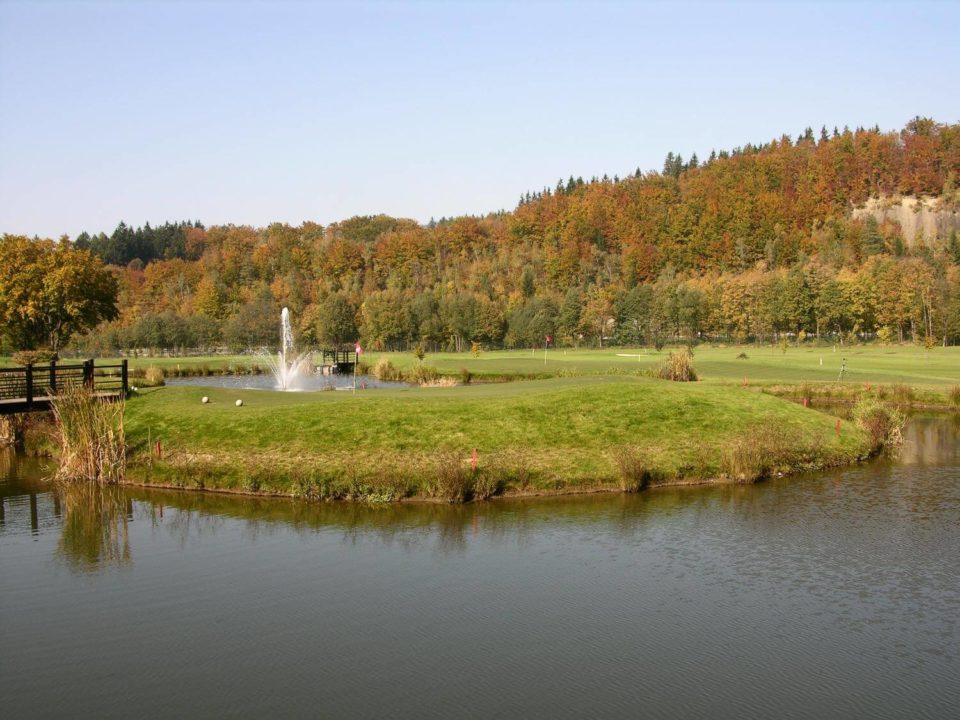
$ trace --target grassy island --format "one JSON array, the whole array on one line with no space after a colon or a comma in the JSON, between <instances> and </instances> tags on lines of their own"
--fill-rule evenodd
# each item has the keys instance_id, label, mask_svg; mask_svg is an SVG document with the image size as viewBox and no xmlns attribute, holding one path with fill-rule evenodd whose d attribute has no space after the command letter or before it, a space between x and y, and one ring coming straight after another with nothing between
<instances>
[{"instance_id":1,"label":"grassy island","mask_svg":"<svg viewBox=\"0 0 960 720\"><path fill-rule=\"evenodd\" d=\"M595 376L443 388L307 393L220 390L194 387L168 387L145 391L127 403L126 431L130 449L129 481L149 484L312 497L393 500L412 497L458 500L489 495L639 489L650 484L672 484L720 480L749 482L768 475L856 462L873 451L871 439L854 424L830 416L750 389L703 383L673 383L643 377Z\"/></svg>"}]
</instances>

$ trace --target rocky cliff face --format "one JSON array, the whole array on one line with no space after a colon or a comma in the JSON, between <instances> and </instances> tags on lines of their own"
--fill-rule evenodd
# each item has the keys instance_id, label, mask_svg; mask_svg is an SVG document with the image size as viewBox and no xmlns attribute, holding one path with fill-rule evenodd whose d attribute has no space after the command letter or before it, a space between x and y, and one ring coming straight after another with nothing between
<instances>
[{"instance_id":1,"label":"rocky cliff face","mask_svg":"<svg viewBox=\"0 0 960 720\"><path fill-rule=\"evenodd\" d=\"M947 202L939 198L919 198L904 196L900 197L870 198L864 207L853 210L853 218L862 219L872 215L878 222L889 221L897 222L901 228L903 239L908 246L913 245L920 237L926 243L945 242L953 231L960 233L960 211L957 204Z\"/></svg>"}]
</instances>

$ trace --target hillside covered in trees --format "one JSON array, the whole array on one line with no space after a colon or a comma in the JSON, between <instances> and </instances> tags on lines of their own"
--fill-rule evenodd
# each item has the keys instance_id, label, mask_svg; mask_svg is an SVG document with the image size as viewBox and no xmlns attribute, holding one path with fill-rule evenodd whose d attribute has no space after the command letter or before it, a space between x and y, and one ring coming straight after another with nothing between
<instances>
[{"instance_id":1,"label":"hillside covered in trees","mask_svg":"<svg viewBox=\"0 0 960 720\"><path fill-rule=\"evenodd\" d=\"M933 343L960 343L960 240L956 231L905 237L899 223L853 212L873 198L896 204L899 198L935 197L937 210L950 220L960 209L960 127L917 118L897 133L875 129L803 131L800 135L713 154L703 161L670 153L661 171L591 179L571 178L521 197L514 211L441 220L427 224L384 216L358 217L329 225L212 226L186 222L133 229L122 223L112 235L78 235L74 245L92 251L113 266L120 288L120 317L73 341L77 351L105 353L143 348L239 350L276 345L279 308L287 305L300 325L300 342L326 346L358 339L377 349L446 348L539 346L550 335L556 345L656 344L705 338L764 342L780 337L876 338Z\"/></svg>"}]
</instances>

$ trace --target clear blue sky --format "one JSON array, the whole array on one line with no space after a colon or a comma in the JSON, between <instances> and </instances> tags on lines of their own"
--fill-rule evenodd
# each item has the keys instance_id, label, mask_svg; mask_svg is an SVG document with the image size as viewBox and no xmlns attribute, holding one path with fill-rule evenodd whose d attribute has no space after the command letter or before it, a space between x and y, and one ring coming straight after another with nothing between
<instances>
[{"instance_id":1,"label":"clear blue sky","mask_svg":"<svg viewBox=\"0 0 960 720\"><path fill-rule=\"evenodd\" d=\"M667 151L698 154L828 125L900 127L917 113L945 122L960 121L960 3L603 4L593 3L277 3L1 2L0 7L0 231L51 236L112 229L122 219L133 225L189 218L215 223L330 222L357 214L386 213L419 219L513 208L519 195L573 174L586 177L660 168Z\"/></svg>"}]
</instances>

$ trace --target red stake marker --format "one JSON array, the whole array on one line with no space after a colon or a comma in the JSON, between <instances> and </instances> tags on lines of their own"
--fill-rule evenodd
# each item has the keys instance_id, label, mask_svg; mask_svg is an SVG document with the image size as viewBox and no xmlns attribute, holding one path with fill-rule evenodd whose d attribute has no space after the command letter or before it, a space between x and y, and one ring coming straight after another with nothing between
<instances>
[{"instance_id":1,"label":"red stake marker","mask_svg":"<svg viewBox=\"0 0 960 720\"><path fill-rule=\"evenodd\" d=\"M158 459L162 457L162 453L161 442L159 439L156 443L155 449L156 451L156 455Z\"/></svg>"},{"instance_id":2,"label":"red stake marker","mask_svg":"<svg viewBox=\"0 0 960 720\"><path fill-rule=\"evenodd\" d=\"M838 436L840 435L840 421L839 417L836 421L835 429Z\"/></svg>"},{"instance_id":3,"label":"red stake marker","mask_svg":"<svg viewBox=\"0 0 960 720\"><path fill-rule=\"evenodd\" d=\"M745 388L747 385L747 379L745 375L744 374L742 384Z\"/></svg>"}]
</instances>

